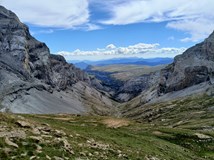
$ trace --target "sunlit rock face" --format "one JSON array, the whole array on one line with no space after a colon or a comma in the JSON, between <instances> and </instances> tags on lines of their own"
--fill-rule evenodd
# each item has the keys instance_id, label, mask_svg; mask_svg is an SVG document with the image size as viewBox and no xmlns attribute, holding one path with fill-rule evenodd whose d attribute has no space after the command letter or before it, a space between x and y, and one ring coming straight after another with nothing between
<instances>
[{"instance_id":1,"label":"sunlit rock face","mask_svg":"<svg viewBox=\"0 0 214 160\"><path fill-rule=\"evenodd\" d=\"M159 90L160 93L167 93L173 91L177 91L197 84L208 81L212 84L214 77L214 31L208 38L204 40L204 42L198 44L192 47L185 51L182 55L176 56L173 63L161 71L160 83Z\"/></svg>"},{"instance_id":2,"label":"sunlit rock face","mask_svg":"<svg viewBox=\"0 0 214 160\"><path fill-rule=\"evenodd\" d=\"M0 7L0 61L15 71L16 71L24 78L28 80L34 78L41 80L41 81L64 90L66 86L70 86L75 83L79 80L84 80L88 81L88 77L83 72L76 68L72 65L67 63L63 57L55 55L51 55L48 48L45 44L38 41L30 35L29 31L27 26L20 22L16 15L10 11L6 10L4 7Z\"/></svg>"},{"instance_id":3,"label":"sunlit rock face","mask_svg":"<svg viewBox=\"0 0 214 160\"><path fill-rule=\"evenodd\" d=\"M63 56L50 54L49 48L43 43L38 41L33 37L31 36L28 28L25 24L21 23L17 16L12 12L0 6L0 111L9 111L19 113L72 113L79 114L92 112L96 109L96 113L103 114L108 114L112 105L109 99L90 86L90 80L87 74L76 68L72 64L68 64Z\"/></svg>"}]
</instances>

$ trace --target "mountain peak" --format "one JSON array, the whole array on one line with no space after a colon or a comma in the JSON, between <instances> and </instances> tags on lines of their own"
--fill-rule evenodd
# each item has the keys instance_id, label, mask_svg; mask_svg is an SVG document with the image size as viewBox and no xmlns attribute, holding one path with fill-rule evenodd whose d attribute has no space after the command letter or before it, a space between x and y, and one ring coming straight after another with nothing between
<instances>
[{"instance_id":1,"label":"mountain peak","mask_svg":"<svg viewBox=\"0 0 214 160\"><path fill-rule=\"evenodd\" d=\"M209 37L214 37L214 29L213 31L210 35Z\"/></svg>"},{"instance_id":2,"label":"mountain peak","mask_svg":"<svg viewBox=\"0 0 214 160\"><path fill-rule=\"evenodd\" d=\"M194 46L188 49L181 55L176 56L174 60L173 64L162 70L162 74L160 84L160 92L166 93L168 92L177 91L197 84L208 81L213 82L214 78L214 31L210 36L201 43L197 44Z\"/></svg>"},{"instance_id":3,"label":"mountain peak","mask_svg":"<svg viewBox=\"0 0 214 160\"><path fill-rule=\"evenodd\" d=\"M3 6L0 5L0 18L3 19L4 18L5 19L6 18L15 20L20 22L18 18L15 13L11 12L13 11L8 10Z\"/></svg>"},{"instance_id":4,"label":"mountain peak","mask_svg":"<svg viewBox=\"0 0 214 160\"><path fill-rule=\"evenodd\" d=\"M214 31L213 31L206 40L206 41L214 43Z\"/></svg>"},{"instance_id":5,"label":"mountain peak","mask_svg":"<svg viewBox=\"0 0 214 160\"><path fill-rule=\"evenodd\" d=\"M87 74L72 65L67 63L63 56L57 55L51 55L49 49L45 43L40 42L30 35L28 27L20 21L16 15L2 6L0 6L0 85L0 111L8 110L12 112L25 113L85 113L92 110L90 105L94 103L97 108L96 113L101 107L102 113L110 112L111 102L107 97L103 96L97 91L90 86L90 80ZM84 102L87 98L94 102Z\"/></svg>"}]
</instances>

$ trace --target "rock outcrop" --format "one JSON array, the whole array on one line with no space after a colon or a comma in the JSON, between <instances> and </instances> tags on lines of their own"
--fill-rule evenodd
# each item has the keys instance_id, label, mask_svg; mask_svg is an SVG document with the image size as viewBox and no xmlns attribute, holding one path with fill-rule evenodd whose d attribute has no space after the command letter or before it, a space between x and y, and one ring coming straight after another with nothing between
<instances>
[{"instance_id":1,"label":"rock outcrop","mask_svg":"<svg viewBox=\"0 0 214 160\"><path fill-rule=\"evenodd\" d=\"M60 89L66 89L67 86L70 86L80 80L83 81L88 81L89 79L85 73L76 68L71 64L66 63L65 59L59 55L51 55L49 49L45 44L38 41L30 35L29 31L27 26L20 22L17 16L13 12L9 11L2 7L0 7L0 58L1 66L4 67L4 66L15 73L18 73L19 77L23 80L28 80L35 81L35 79L52 86L52 87L56 87Z\"/></svg>"},{"instance_id":2,"label":"rock outcrop","mask_svg":"<svg viewBox=\"0 0 214 160\"><path fill-rule=\"evenodd\" d=\"M144 91L147 90L156 84L157 84L159 76L160 76L160 72L158 71L148 74L144 74L146 75L141 76L138 78L134 78L128 81L122 86L121 86L119 91L118 91L116 95L117 95L115 99L118 101L123 102L127 102L137 96Z\"/></svg>"},{"instance_id":3,"label":"rock outcrop","mask_svg":"<svg viewBox=\"0 0 214 160\"><path fill-rule=\"evenodd\" d=\"M160 83L159 88L159 95L163 94L184 89L191 86L196 85L200 83L208 81L213 84L214 76L214 31L205 41L196 45L192 47L187 50L181 55L176 56L173 63L161 71Z\"/></svg>"},{"instance_id":4,"label":"rock outcrop","mask_svg":"<svg viewBox=\"0 0 214 160\"><path fill-rule=\"evenodd\" d=\"M174 62L158 72L150 74L144 83L147 85L141 86L143 90L140 95L121 105L122 110L121 111L123 115L130 117L137 117L141 114L143 115L144 110L149 110L147 107L154 104L160 105L161 103L168 102L175 100L183 99L187 97L194 96L202 97L204 95L210 96L210 97L214 96L214 86L213 82L214 78L214 31L209 37L202 42L188 49L182 54L175 57ZM151 76L156 75L158 76Z\"/></svg>"},{"instance_id":5,"label":"rock outcrop","mask_svg":"<svg viewBox=\"0 0 214 160\"><path fill-rule=\"evenodd\" d=\"M21 23L17 16L12 12L0 6L0 104L1 102L0 110L4 111L7 110L14 112L29 113L57 113L61 112L80 113L86 113L90 111L92 105L89 103L85 104L86 99L89 98L89 102L93 100L93 106L103 109L106 111L111 107L111 101L104 97L97 91L91 87L89 76L79 69L75 68L73 64L68 64L63 56L50 54L49 48L43 43L38 41L30 35L28 27L25 24ZM72 89L77 83L81 89ZM87 91L93 93L86 96ZM105 102L101 101L105 98Z\"/></svg>"}]
</instances>

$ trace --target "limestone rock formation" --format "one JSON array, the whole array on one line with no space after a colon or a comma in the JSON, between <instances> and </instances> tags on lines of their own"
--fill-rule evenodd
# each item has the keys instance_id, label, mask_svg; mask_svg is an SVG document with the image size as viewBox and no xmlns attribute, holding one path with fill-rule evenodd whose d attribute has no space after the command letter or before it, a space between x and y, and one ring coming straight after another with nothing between
<instances>
[{"instance_id":1,"label":"limestone rock formation","mask_svg":"<svg viewBox=\"0 0 214 160\"><path fill-rule=\"evenodd\" d=\"M68 86L70 86L80 80L85 81L89 80L87 76L83 72L78 69L76 69L73 65L66 63L65 59L61 56L57 55L51 55L49 49L45 44L38 41L30 35L29 31L27 26L20 22L18 18L15 14L7 10L1 6L0 11L0 61L2 65L6 67L10 70L19 74L19 77L23 80L28 80L35 81L35 79L39 80L53 87L57 87L64 90Z\"/></svg>"},{"instance_id":2,"label":"limestone rock formation","mask_svg":"<svg viewBox=\"0 0 214 160\"><path fill-rule=\"evenodd\" d=\"M161 71L160 83L159 88L159 93L161 94L179 90L204 82L208 81L213 84L214 76L214 31L205 41L196 45L192 47L187 50L181 55L176 56L173 63Z\"/></svg>"},{"instance_id":3,"label":"limestone rock formation","mask_svg":"<svg viewBox=\"0 0 214 160\"><path fill-rule=\"evenodd\" d=\"M96 90L91 87L89 76L79 69L75 68L73 64L68 64L62 55L51 55L48 47L43 43L38 41L33 37L31 36L28 28L25 24L21 23L17 16L12 12L6 9L2 6L0 6L0 104L1 102L0 111L9 111L23 113L63 113L67 112L72 113L87 113L96 108L102 108L104 112L102 113L108 112L111 105L111 101ZM79 86L79 89L75 89L75 86ZM92 93L90 95L86 93L87 91ZM85 104L88 97L89 101ZM91 101L93 101L93 106ZM101 100L105 99L105 101Z\"/></svg>"}]
</instances>

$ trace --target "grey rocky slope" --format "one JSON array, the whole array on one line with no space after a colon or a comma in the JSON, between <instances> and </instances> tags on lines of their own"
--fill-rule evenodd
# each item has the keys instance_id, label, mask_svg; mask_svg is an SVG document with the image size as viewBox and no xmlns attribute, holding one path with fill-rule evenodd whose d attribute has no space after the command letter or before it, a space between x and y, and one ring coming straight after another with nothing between
<instances>
[{"instance_id":1,"label":"grey rocky slope","mask_svg":"<svg viewBox=\"0 0 214 160\"><path fill-rule=\"evenodd\" d=\"M132 109L141 108L149 104L159 103L182 98L189 96L196 95L201 95L206 94L210 96L214 96L214 87L213 83L214 77L214 31L209 37L202 42L192 47L187 50L181 55L176 56L173 63L169 65L160 71L155 73L150 74L146 82L145 89L141 93L141 94L128 102L121 105L121 108L123 108L122 112L127 115L130 114L127 112L132 112ZM159 76L153 76L157 74Z\"/></svg>"},{"instance_id":2,"label":"grey rocky slope","mask_svg":"<svg viewBox=\"0 0 214 160\"><path fill-rule=\"evenodd\" d=\"M174 62L170 65L161 71L161 79L159 89L160 94L162 93L166 93L180 90L203 82L210 81L212 84L214 77L214 31L205 41L194 46L190 48L181 55L175 57Z\"/></svg>"},{"instance_id":3,"label":"grey rocky slope","mask_svg":"<svg viewBox=\"0 0 214 160\"><path fill-rule=\"evenodd\" d=\"M110 112L112 105L110 100L91 87L89 77L79 69L75 68L74 65L66 63L65 59L61 56L57 55L51 55L49 49L45 44L38 41L30 35L28 28L25 24L21 23L17 16L12 12L0 6L0 98L1 106L0 108L2 111L9 110L13 112L30 113L67 113L65 112L74 113L87 113L95 109L98 113L100 110L102 114Z\"/></svg>"}]
</instances>

